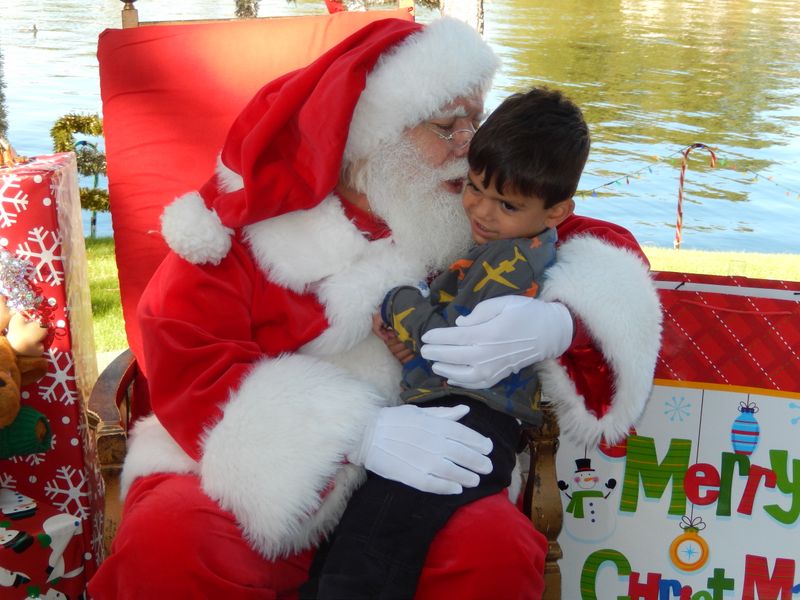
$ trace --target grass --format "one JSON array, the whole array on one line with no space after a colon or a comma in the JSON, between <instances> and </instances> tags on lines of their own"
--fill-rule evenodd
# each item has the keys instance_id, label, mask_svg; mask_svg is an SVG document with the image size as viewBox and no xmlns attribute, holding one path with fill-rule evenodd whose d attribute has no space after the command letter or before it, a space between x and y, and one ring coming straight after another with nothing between
<instances>
[{"instance_id":1,"label":"grass","mask_svg":"<svg viewBox=\"0 0 800 600\"><path fill-rule=\"evenodd\" d=\"M681 249L677 250L647 246L643 248L654 271L673 271L691 273L746 276L750 278L792 281L800 281L800 257L796 254L769 254L738 252L719 252Z\"/></svg>"},{"instance_id":2,"label":"grass","mask_svg":"<svg viewBox=\"0 0 800 600\"><path fill-rule=\"evenodd\" d=\"M114 243L112 238L85 238L88 262L88 275L92 309L96 352L107 352L126 348L128 344L125 335L116 265L114 251Z\"/></svg>"},{"instance_id":3,"label":"grass","mask_svg":"<svg viewBox=\"0 0 800 600\"><path fill-rule=\"evenodd\" d=\"M739 275L754 278L800 281L800 256L789 254L762 254L739 252L718 252L691 250L677 250L654 247L644 247L645 252L649 259L653 270L725 275ZM114 243L112 238L86 238L89 273L89 282L94 323L95 344L97 352L110 352L127 347L120 301L116 262L114 256Z\"/></svg>"}]
</instances>

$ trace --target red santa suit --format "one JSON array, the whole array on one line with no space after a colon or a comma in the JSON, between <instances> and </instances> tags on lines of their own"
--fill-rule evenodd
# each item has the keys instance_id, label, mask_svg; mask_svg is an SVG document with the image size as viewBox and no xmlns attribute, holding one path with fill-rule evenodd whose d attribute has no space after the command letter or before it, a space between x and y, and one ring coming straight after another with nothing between
<instances>
[{"instance_id":1,"label":"red santa suit","mask_svg":"<svg viewBox=\"0 0 800 600\"><path fill-rule=\"evenodd\" d=\"M113 553L90 584L93 597L125 598L172 592L189 597L291 598L304 579L315 544L335 526L353 489L364 479L364 468L346 462L379 409L397 403L401 366L371 330L371 317L388 289L425 278L425 268L396 247L384 225L331 193L339 176L340 159L367 158L375 145L426 119L453 99L487 87L497 63L491 51L468 26L446 19L424 27L399 21L372 24L308 67L265 86L237 120L223 150L216 175L203 190L180 198L166 210L161 229L172 250L149 284L139 307L153 415L135 425L123 474L125 510ZM583 333L562 359L541 366L545 394L555 405L564 431L589 441L626 432L643 407L652 382L660 320L657 297L632 235L609 224L573 217L559 233L563 243L541 298L564 302L581 321ZM546 543L505 495L497 495L463 507L434 540L419 583L418 598L540 598Z\"/></svg>"}]
</instances>

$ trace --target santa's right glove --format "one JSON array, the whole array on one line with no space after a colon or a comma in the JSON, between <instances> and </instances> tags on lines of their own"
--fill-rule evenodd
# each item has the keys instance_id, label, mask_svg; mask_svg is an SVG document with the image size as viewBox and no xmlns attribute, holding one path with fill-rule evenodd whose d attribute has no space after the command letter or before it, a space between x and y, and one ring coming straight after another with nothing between
<instances>
[{"instance_id":1,"label":"santa's right glove","mask_svg":"<svg viewBox=\"0 0 800 600\"><path fill-rule=\"evenodd\" d=\"M440 494L460 494L464 487L476 487L479 482L479 474L489 474L493 467L491 461L487 456L493 448L491 440L456 421L469 412L469 407L462 405L451 407L419 407L412 405L380 408L375 419L367 426L360 448L348 458L351 463L362 465L374 473L388 479L400 482L425 492Z\"/></svg>"}]
</instances>

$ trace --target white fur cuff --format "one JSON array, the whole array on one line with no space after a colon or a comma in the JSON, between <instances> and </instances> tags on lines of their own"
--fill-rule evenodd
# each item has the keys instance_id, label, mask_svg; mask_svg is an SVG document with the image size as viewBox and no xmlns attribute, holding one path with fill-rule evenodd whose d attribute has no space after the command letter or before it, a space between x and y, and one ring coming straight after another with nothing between
<instances>
[{"instance_id":1,"label":"white fur cuff","mask_svg":"<svg viewBox=\"0 0 800 600\"><path fill-rule=\"evenodd\" d=\"M121 477L120 495L123 500L134 480L141 477L158 473L192 473L199 474L200 469L198 463L185 453L164 428L154 414L137 421L134 425L129 435L127 452Z\"/></svg>"},{"instance_id":2,"label":"white fur cuff","mask_svg":"<svg viewBox=\"0 0 800 600\"><path fill-rule=\"evenodd\" d=\"M660 346L662 313L659 299L646 265L633 253L590 236L582 236L568 241L559 248L556 264L548 270L541 299L563 302L582 321L597 344L613 372L613 394L609 411L600 420L586 409L584 401L560 364L556 360L545 361L538 368L546 398L554 405L562 432L579 443L595 445L603 436L610 444L626 436L630 427L640 417L653 385L653 375Z\"/></svg>"},{"instance_id":3,"label":"white fur cuff","mask_svg":"<svg viewBox=\"0 0 800 600\"><path fill-rule=\"evenodd\" d=\"M352 492L364 476L363 468L343 464L346 453L359 444L365 427L381 405L381 398L373 389L325 361L301 355L288 355L258 363L226 406L221 421L207 433L201 463L202 488L225 509L233 512L250 544L263 555L271 559L299 551L316 543L336 525ZM335 478L334 489L322 495Z\"/></svg>"}]
</instances>

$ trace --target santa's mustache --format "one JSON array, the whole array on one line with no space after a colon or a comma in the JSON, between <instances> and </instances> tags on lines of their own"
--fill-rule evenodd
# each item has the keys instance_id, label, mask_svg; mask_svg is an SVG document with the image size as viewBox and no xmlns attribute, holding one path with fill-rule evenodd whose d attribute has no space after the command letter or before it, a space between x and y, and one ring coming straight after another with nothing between
<instances>
[{"instance_id":1,"label":"santa's mustache","mask_svg":"<svg viewBox=\"0 0 800 600\"><path fill-rule=\"evenodd\" d=\"M393 239L402 252L415 258L428 269L439 269L468 248L470 241L468 222L462 208L461 195L468 168L466 158L454 159L441 166L431 166L428 159L409 141L405 140L395 145L383 148L371 158L367 178L367 194L373 212L385 220L391 229ZM460 186L445 187L445 182L459 182ZM457 187L459 191L453 192L451 187Z\"/></svg>"}]
</instances>

